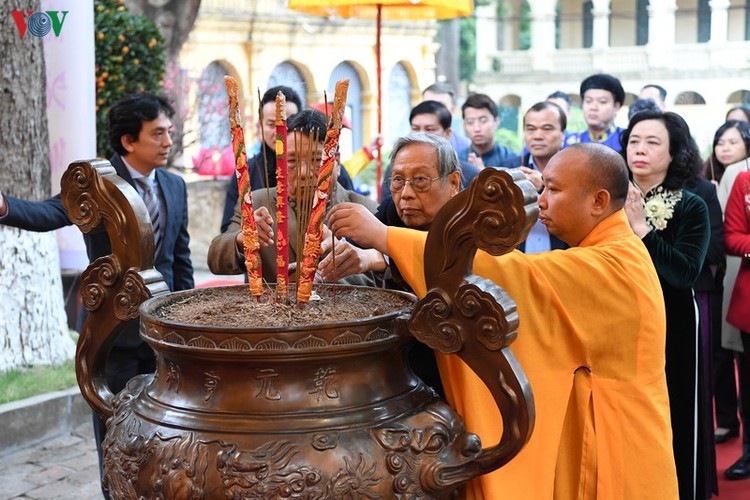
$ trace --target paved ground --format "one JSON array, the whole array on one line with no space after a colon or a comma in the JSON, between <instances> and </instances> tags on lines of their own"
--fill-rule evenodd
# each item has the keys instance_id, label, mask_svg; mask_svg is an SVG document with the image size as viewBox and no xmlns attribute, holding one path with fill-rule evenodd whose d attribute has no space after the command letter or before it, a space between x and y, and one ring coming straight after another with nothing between
<instances>
[{"instance_id":1,"label":"paved ground","mask_svg":"<svg viewBox=\"0 0 750 500\"><path fill-rule=\"evenodd\" d=\"M6 455L0 448L0 500L17 499L73 499L77 500L102 499L99 476L98 462L94 441L90 413L86 412L83 418L78 418L72 428L61 435L29 446L21 446L19 450ZM217 276L203 270L196 270L195 275L196 285L224 284L234 281L242 284L242 278L235 276ZM5 422L0 432L12 432L12 426ZM49 411L48 407L35 406L33 411Z\"/></svg>"},{"instance_id":2,"label":"paved ground","mask_svg":"<svg viewBox=\"0 0 750 500\"><path fill-rule=\"evenodd\" d=\"M34 432L28 437L20 431L19 425L28 428L30 420L38 420L37 425L44 430L44 422L58 418L75 422L70 431L65 431L62 435L44 440L39 443L25 446L7 455L0 448L0 500L19 499L102 500L97 457L90 414L86 406L83 411L66 412L64 417L56 417L55 411L62 413L60 405L68 409L72 405L62 397L50 400L45 407L40 403L30 406L32 413L17 412L13 423L1 419L0 433L17 432L14 436L22 441L26 439L34 439ZM749 498L750 480L729 482L720 480L721 495L715 498L726 500ZM721 472L733 462L742 452L738 437L730 443L717 447L717 460L721 479ZM243 282L240 276L217 276L205 271L198 270L195 274L196 286ZM31 418L43 411L48 418ZM0 412L0 416L7 419L9 414ZM6 438L5 442L17 442ZM41 434L35 434L37 441Z\"/></svg>"},{"instance_id":3,"label":"paved ground","mask_svg":"<svg viewBox=\"0 0 750 500\"><path fill-rule=\"evenodd\" d=\"M92 423L89 421L79 425L69 434L47 440L33 446L2 457L0 461L0 499L74 499L78 500L103 499L100 486L97 456L94 443Z\"/></svg>"}]
</instances>

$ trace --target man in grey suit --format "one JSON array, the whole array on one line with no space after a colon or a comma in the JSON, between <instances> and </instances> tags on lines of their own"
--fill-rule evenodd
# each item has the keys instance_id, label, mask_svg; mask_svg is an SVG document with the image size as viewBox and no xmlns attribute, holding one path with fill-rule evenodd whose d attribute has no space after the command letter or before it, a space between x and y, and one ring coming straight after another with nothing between
<instances>
[{"instance_id":1,"label":"man in grey suit","mask_svg":"<svg viewBox=\"0 0 750 500\"><path fill-rule=\"evenodd\" d=\"M154 225L155 247L154 266L160 272L171 291L190 289L194 286L193 273L189 249L187 191L183 178L159 168L166 165L172 143L170 135L174 110L165 98L147 93L140 93L126 96L111 107L108 117L110 146L117 152L109 159L118 175L136 189L146 204ZM155 371L154 351L138 337L138 320L132 320L114 344L106 363L105 371L109 387L115 395L124 388L127 381L136 375ZM60 195L36 203L0 194L0 223L22 229L41 232L48 231L72 224L62 204ZM90 262L112 252L107 232L84 233L84 238ZM95 413L94 426L101 467L101 444L106 429L103 421Z\"/></svg>"}]
</instances>

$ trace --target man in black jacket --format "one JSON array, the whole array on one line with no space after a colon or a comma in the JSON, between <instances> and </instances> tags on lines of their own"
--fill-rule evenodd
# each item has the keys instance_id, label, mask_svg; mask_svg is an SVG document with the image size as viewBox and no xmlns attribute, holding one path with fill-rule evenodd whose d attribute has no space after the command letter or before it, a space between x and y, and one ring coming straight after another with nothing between
<instances>
[{"instance_id":1,"label":"man in black jacket","mask_svg":"<svg viewBox=\"0 0 750 500\"><path fill-rule=\"evenodd\" d=\"M418 104L411 110L409 120L412 133L417 132L422 132L430 134L437 135L449 140L453 146L454 144L450 139L456 135L451 127L451 114L447 107L440 102L431 100L427 100ZM467 161L460 161L461 181L461 187L464 188L468 187L473 179L478 175L480 169ZM390 189L387 187L387 183L383 182L381 186L381 193L380 197L382 205L392 197ZM391 174L390 166L384 175L384 179L390 178Z\"/></svg>"},{"instance_id":2,"label":"man in black jacket","mask_svg":"<svg viewBox=\"0 0 750 500\"><path fill-rule=\"evenodd\" d=\"M297 92L290 87L284 86L277 86L267 89L261 99L261 115L259 119L259 126L262 131L263 142L260 151L254 156L248 159L248 173L251 192L264 188L273 188L277 185L276 174L276 153L275 149L276 133L275 125L276 109L275 103L277 94L280 90L286 98L286 113L288 118L302 110L302 102ZM226 231L232 219L239 196L238 189L238 182L236 176L232 175L227 186L225 202L220 229L221 234ZM353 183L345 169L341 169L339 183L348 190L354 190Z\"/></svg>"}]
</instances>

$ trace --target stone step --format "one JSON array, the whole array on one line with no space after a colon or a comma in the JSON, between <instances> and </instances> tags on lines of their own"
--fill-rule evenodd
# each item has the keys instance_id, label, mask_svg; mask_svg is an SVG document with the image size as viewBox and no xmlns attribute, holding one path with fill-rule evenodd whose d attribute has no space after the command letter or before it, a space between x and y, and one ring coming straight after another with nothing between
<instances>
[{"instance_id":1,"label":"stone step","mask_svg":"<svg viewBox=\"0 0 750 500\"><path fill-rule=\"evenodd\" d=\"M44 394L21 400L0 405L0 457L43 441L47 439L67 433L84 423L92 423L92 411L81 395L78 386L68 389Z\"/></svg>"}]
</instances>

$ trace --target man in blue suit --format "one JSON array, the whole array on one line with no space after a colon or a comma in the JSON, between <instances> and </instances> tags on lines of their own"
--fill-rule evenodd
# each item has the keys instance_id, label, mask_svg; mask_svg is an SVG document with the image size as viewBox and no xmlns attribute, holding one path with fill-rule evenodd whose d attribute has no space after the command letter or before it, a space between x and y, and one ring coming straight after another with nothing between
<instances>
[{"instance_id":1,"label":"man in blue suit","mask_svg":"<svg viewBox=\"0 0 750 500\"><path fill-rule=\"evenodd\" d=\"M117 152L109 159L118 175L135 188L144 199L152 217L155 233L155 251L154 266L160 272L171 291L190 289L194 287L193 272L189 249L187 191L183 178L159 168L167 164L172 141L170 135L174 110L165 98L148 93L128 95L113 105L108 116L110 145ZM118 393L133 376L155 371L154 351L138 336L138 320L132 320L114 344L105 366L107 381L113 393ZM0 194L0 223L22 229L40 232L54 230L71 224L59 195L37 203ZM84 238L90 262L112 252L107 232L85 233ZM94 426L101 467L101 444L106 429L103 421L95 413Z\"/></svg>"}]
</instances>

